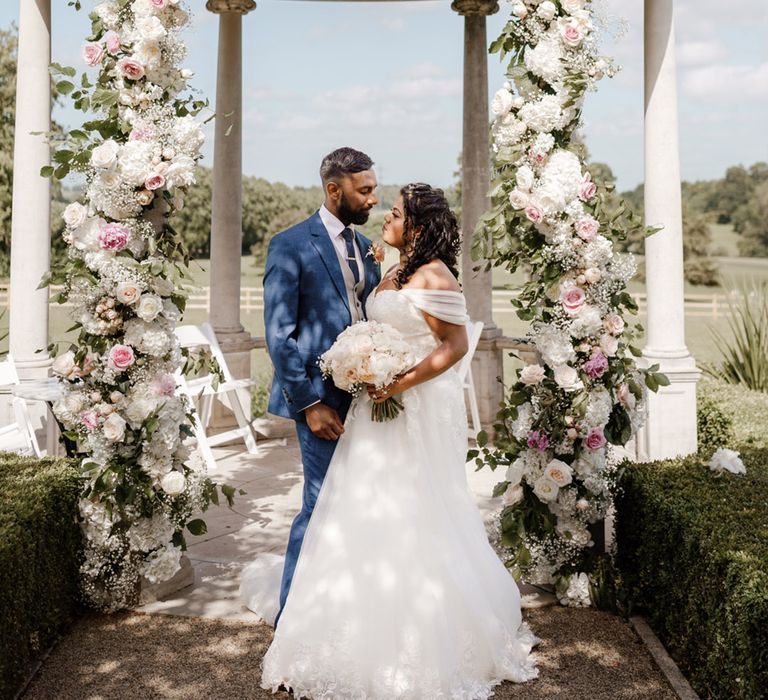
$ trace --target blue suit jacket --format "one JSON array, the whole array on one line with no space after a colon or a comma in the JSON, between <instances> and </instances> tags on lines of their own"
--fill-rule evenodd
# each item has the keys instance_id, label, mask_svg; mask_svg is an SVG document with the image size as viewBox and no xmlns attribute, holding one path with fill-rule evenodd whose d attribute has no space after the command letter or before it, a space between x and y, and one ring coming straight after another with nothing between
<instances>
[{"instance_id":1,"label":"blue suit jacket","mask_svg":"<svg viewBox=\"0 0 768 700\"><path fill-rule=\"evenodd\" d=\"M271 414L304 421L303 409L319 400L338 411L346 412L351 401L350 394L335 387L330 379L323 379L317 363L319 356L329 349L339 334L352 323L345 284L336 251L318 212L308 219L276 235L269 244L264 279L264 309L267 347L274 367L274 375L268 408ZM356 240L362 256L365 273L365 283L362 301L364 305L370 293L380 281L380 267L367 253L372 242L357 232Z\"/></svg>"}]
</instances>

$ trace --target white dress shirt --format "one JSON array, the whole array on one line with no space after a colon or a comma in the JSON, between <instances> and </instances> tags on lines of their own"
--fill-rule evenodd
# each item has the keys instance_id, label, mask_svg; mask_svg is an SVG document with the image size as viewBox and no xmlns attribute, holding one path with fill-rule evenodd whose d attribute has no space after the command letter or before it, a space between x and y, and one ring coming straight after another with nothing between
<instances>
[{"instance_id":1,"label":"white dress shirt","mask_svg":"<svg viewBox=\"0 0 768 700\"><path fill-rule=\"evenodd\" d=\"M365 271L362 257L356 239L353 243L359 274L359 280L356 286L352 272L347 260L347 247L342 233L345 228L344 224L323 205L319 209L319 214L337 253L341 270L347 289L349 305L353 323L363 319L363 311L361 299L365 284ZM354 228L350 224L349 228L354 232Z\"/></svg>"}]
</instances>

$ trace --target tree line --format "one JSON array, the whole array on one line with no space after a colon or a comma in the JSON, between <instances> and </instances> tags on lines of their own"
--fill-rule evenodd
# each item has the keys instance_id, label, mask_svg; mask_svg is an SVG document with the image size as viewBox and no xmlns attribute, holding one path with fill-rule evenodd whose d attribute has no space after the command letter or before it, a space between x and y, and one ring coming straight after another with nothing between
<instances>
[{"instance_id":1,"label":"tree line","mask_svg":"<svg viewBox=\"0 0 768 700\"><path fill-rule=\"evenodd\" d=\"M738 236L738 251L741 256L768 257L768 163L760 162L747 167L739 165L728 168L722 179L682 183L685 267L686 278L693 284L714 284L718 282L716 256L723 253L714 247L710 223L732 225ZM257 264L263 263L269 241L276 233L307 217L319 207L323 198L322 187L293 187L246 175L243 179L243 216L242 253L253 255ZM14 126L16 89L17 34L14 26L7 30L0 30L0 276L7 276L10 268L10 253ZM208 258L210 253L212 170L200 166L197 183L189 191L184 208L175 220L175 226L183 235L193 257ZM53 263L66 254L66 246L61 235L64 229L62 213L67 204L80 196L82 187L63 188L54 180L51 225ZM385 213L397 197L400 185L381 185L378 192L380 203L363 230L369 237L378 238ZM643 185L616 195L616 207L621 197L641 216L643 207ZM445 191L455 209L460 207L461 168L459 163L455 184ZM609 166L593 162L589 167L595 176L615 185L615 179ZM640 239L624 241L623 249L642 254L644 242Z\"/></svg>"}]
</instances>

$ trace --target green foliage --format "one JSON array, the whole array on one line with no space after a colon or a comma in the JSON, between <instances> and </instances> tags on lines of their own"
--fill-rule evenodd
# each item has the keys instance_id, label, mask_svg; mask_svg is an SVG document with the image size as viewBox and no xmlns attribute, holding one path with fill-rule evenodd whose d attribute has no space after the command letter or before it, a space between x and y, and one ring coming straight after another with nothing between
<instances>
[{"instance_id":1,"label":"green foliage","mask_svg":"<svg viewBox=\"0 0 768 700\"><path fill-rule=\"evenodd\" d=\"M755 187L750 200L740 207L734 215L734 228L741 236L739 243L739 251L742 256L768 256L768 180Z\"/></svg>"},{"instance_id":2,"label":"green foliage","mask_svg":"<svg viewBox=\"0 0 768 700\"><path fill-rule=\"evenodd\" d=\"M730 334L725 334L716 329L711 329L712 338L722 357L720 364L704 364L704 371L711 376L733 384L740 384L747 388L768 393L768 282L761 282L740 288L736 299L729 295L729 302L730 315L728 319Z\"/></svg>"},{"instance_id":3,"label":"green foliage","mask_svg":"<svg viewBox=\"0 0 768 700\"><path fill-rule=\"evenodd\" d=\"M709 395L700 393L698 397L697 416L697 429L699 453L708 456L712 454L717 448L730 446L734 438L733 421L729 415L725 413L716 399Z\"/></svg>"},{"instance_id":4,"label":"green foliage","mask_svg":"<svg viewBox=\"0 0 768 700\"><path fill-rule=\"evenodd\" d=\"M621 483L622 491L617 503L617 564L633 604L647 614L654 629L702 698L729 700L759 700L768 686L768 448L743 447L737 443L748 473L743 476L713 474L698 456L642 465L627 465Z\"/></svg>"},{"instance_id":5,"label":"green foliage","mask_svg":"<svg viewBox=\"0 0 768 700\"><path fill-rule=\"evenodd\" d=\"M11 698L29 674L37 657L51 645L79 611L78 588L81 534L76 518L81 478L73 460L60 459L34 459L3 452L0 456L0 621L0 697Z\"/></svg>"}]
</instances>

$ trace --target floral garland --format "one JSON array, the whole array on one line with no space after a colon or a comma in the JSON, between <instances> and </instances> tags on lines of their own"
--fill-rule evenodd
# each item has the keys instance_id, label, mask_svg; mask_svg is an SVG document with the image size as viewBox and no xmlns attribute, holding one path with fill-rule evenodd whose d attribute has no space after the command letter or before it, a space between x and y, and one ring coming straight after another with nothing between
<instances>
[{"instance_id":1,"label":"floral garland","mask_svg":"<svg viewBox=\"0 0 768 700\"><path fill-rule=\"evenodd\" d=\"M625 286L636 270L632 257L615 255L612 242L641 227L636 216L621 206L611 208L608 187L594 180L584 164L584 149L572 136L579 125L584 95L605 75L612 76L616 70L611 60L600 56L590 0L513 0L512 17L490 51L512 56L507 71L509 81L494 95L492 209L482 218L473 245L473 255L514 271L521 267L531 272L515 303L519 317L532 323L528 336L541 359L519 371L498 418L494 447L481 433L478 449L469 453L481 465L506 468L506 476L494 492L505 497L500 522L502 544L513 550L509 564L516 576L534 583L555 584L561 603L572 605L589 605L589 575L598 563L589 526L605 518L614 498L618 468L612 445L625 445L644 420L645 387L655 390L668 383L656 366L640 370L632 357L641 353L631 342L642 328L625 325L624 313L638 310Z\"/></svg>"},{"instance_id":2,"label":"floral garland","mask_svg":"<svg viewBox=\"0 0 768 700\"><path fill-rule=\"evenodd\" d=\"M190 20L179 0L112 0L96 5L90 15L92 32L82 54L88 66L100 69L94 84L83 74L78 88L72 81L76 69L52 64L58 93L70 95L79 110L96 112L96 118L56 140L55 165L44 168L42 174L63 178L72 170L84 173L88 184L83 203L71 203L64 212L68 260L42 283L64 285L55 302L72 301L78 341L54 360L53 370L63 383L64 395L53 407L82 461L84 484L79 506L85 549L80 581L84 599L94 607L111 611L135 604L141 575L154 582L170 579L180 568L180 556L186 547L183 531L204 534L206 523L191 516L219 499L215 485L207 476L203 460L185 444L194 415L187 399L176 392L175 371L204 365L181 350L173 330L185 307L188 258L181 240L169 223L169 216L183 207L185 190L193 183L204 135L195 116L208 103L180 97L192 72L179 67L186 51L177 34ZM221 485L222 492L231 504L234 489Z\"/></svg>"}]
</instances>

